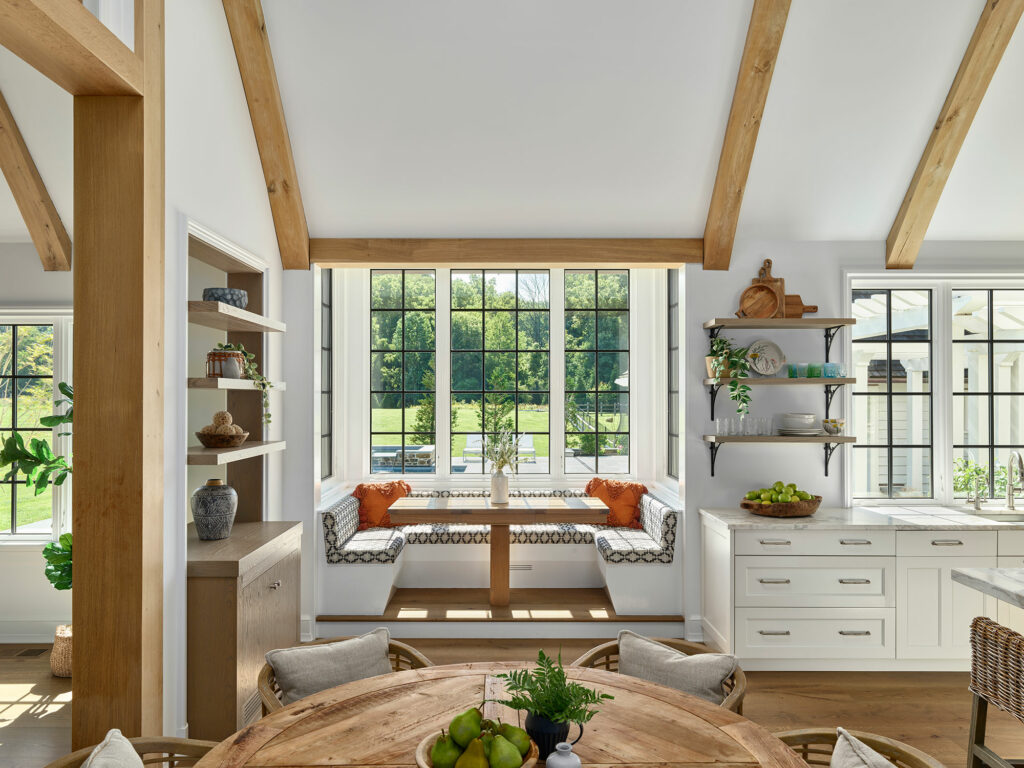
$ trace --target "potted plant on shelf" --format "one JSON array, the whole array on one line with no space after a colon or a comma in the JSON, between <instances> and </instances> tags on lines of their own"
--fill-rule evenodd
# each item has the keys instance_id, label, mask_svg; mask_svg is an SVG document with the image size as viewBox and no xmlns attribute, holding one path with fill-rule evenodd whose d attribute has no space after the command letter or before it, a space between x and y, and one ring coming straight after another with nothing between
<instances>
[{"instance_id":1,"label":"potted plant on shelf","mask_svg":"<svg viewBox=\"0 0 1024 768\"><path fill-rule=\"evenodd\" d=\"M538 654L537 667L533 669L515 670L496 676L505 681L505 690L508 698L497 702L514 709L526 711L525 730L538 746L540 755L545 758L555 751L556 745L567 740L571 724L577 724L580 732L574 744L582 737L584 723L589 722L596 713L596 708L604 701L614 697L567 680L560 654L557 661L547 656L542 649Z\"/></svg>"},{"instance_id":2,"label":"potted plant on shelf","mask_svg":"<svg viewBox=\"0 0 1024 768\"><path fill-rule=\"evenodd\" d=\"M26 446L23 435L14 431L7 439L0 450L0 468L10 467L6 479L20 471L25 477L26 486L33 488L36 496L43 493L50 484L61 487L72 473L72 467L65 457L55 454L45 439L32 438ZM45 562L44 574L56 590L70 590L72 586L72 533L63 533L57 541L46 544L42 551ZM72 625L61 625L56 628L54 643L50 658L51 670L55 677L71 677ZM64 398L56 401L55 406L69 406L66 412L40 418L42 426L53 428L73 424L73 388L65 382L59 382L58 389ZM70 432L61 432L60 436L70 435Z\"/></svg>"},{"instance_id":3,"label":"potted plant on shelf","mask_svg":"<svg viewBox=\"0 0 1024 768\"><path fill-rule=\"evenodd\" d=\"M737 403L737 414L748 414L751 401L750 387L741 380L749 377L750 363L748 356L749 349L745 347L735 347L730 339L721 336L711 339L709 355L705 358L709 376L713 378L732 378L728 385L730 399Z\"/></svg>"},{"instance_id":4,"label":"potted plant on shelf","mask_svg":"<svg viewBox=\"0 0 1024 768\"><path fill-rule=\"evenodd\" d=\"M483 452L484 459L491 463L491 501L495 503L508 503L508 477L504 472L505 468L515 473L518 464L521 460L518 454L518 438L512 430L503 429L495 436L485 440Z\"/></svg>"},{"instance_id":5,"label":"potted plant on shelf","mask_svg":"<svg viewBox=\"0 0 1024 768\"><path fill-rule=\"evenodd\" d=\"M219 342L216 350L238 352L243 356L244 360L242 367L242 378L252 381L254 385L262 393L263 417L264 424L271 424L271 414L269 408L269 390L273 387L272 383L261 374L255 361L256 355L246 350L242 343L229 343Z\"/></svg>"}]
</instances>

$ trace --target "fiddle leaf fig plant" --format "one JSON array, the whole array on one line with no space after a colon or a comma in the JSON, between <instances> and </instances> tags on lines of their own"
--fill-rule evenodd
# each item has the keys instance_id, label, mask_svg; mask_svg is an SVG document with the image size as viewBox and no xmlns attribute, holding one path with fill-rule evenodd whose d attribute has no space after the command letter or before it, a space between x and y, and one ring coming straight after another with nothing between
<instances>
[{"instance_id":1,"label":"fiddle leaf fig plant","mask_svg":"<svg viewBox=\"0 0 1024 768\"><path fill-rule=\"evenodd\" d=\"M737 403L737 414L748 414L752 398L750 394L751 388L741 380L749 377L750 364L748 356L749 348L734 346L730 339L720 336L711 340L709 354L714 358L712 362L712 370L716 378L732 378L728 385L730 399Z\"/></svg>"},{"instance_id":2,"label":"fiddle leaf fig plant","mask_svg":"<svg viewBox=\"0 0 1024 768\"><path fill-rule=\"evenodd\" d=\"M256 388L262 393L263 417L264 424L271 424L271 417L269 395L269 390L273 387L272 383L261 374L255 361L256 355L246 350L242 343L226 343L222 342L217 344L217 349L240 352L244 356L244 361L242 373L244 378L251 380Z\"/></svg>"},{"instance_id":3,"label":"fiddle leaf fig plant","mask_svg":"<svg viewBox=\"0 0 1024 768\"><path fill-rule=\"evenodd\" d=\"M67 590L72 588L72 536L69 532L60 536L58 542L49 542L43 549L43 556L46 562L44 574L56 590Z\"/></svg>"}]
</instances>

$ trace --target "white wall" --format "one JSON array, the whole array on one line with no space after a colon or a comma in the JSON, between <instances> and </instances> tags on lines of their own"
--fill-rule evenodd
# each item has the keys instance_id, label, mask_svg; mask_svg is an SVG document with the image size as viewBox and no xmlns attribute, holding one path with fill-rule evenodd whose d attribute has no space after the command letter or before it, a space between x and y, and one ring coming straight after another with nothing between
<instances>
[{"instance_id":1,"label":"white wall","mask_svg":"<svg viewBox=\"0 0 1024 768\"><path fill-rule=\"evenodd\" d=\"M167 735L184 735L187 726L185 711L185 529L190 488L184 455L189 441L185 383L187 372L187 221L194 221L266 262L269 268L266 314L279 320L283 315L280 259L267 195L249 115L222 6L202 0L176 0L166 6L166 210L165 527L164 719ZM290 511L282 507L282 454L275 454L268 460L268 508L271 519L290 519ZM275 334L268 342L268 379L286 379L281 357L284 341ZM269 439L280 439L287 418L280 395L272 395L273 422Z\"/></svg>"},{"instance_id":2,"label":"white wall","mask_svg":"<svg viewBox=\"0 0 1024 768\"><path fill-rule=\"evenodd\" d=\"M45 272L34 245L30 242L0 242L0 309L42 307L46 308L57 307L66 308L71 306L73 301L73 278L71 272Z\"/></svg>"}]
</instances>

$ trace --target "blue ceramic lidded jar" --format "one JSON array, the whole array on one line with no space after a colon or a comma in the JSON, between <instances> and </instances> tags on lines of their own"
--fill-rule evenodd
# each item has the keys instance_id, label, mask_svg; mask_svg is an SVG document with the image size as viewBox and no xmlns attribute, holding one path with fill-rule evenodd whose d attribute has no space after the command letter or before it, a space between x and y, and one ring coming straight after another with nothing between
<instances>
[{"instance_id":1,"label":"blue ceramic lidded jar","mask_svg":"<svg viewBox=\"0 0 1024 768\"><path fill-rule=\"evenodd\" d=\"M191 498L191 509L199 540L217 540L229 538L237 508L238 497L234 489L219 479L209 479L207 483L194 491Z\"/></svg>"}]
</instances>

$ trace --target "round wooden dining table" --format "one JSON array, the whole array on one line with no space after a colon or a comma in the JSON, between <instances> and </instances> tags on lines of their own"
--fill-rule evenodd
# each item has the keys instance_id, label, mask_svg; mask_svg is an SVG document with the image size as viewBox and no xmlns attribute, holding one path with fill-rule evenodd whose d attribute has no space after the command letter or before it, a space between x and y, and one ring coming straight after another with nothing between
<instances>
[{"instance_id":1,"label":"round wooden dining table","mask_svg":"<svg viewBox=\"0 0 1024 768\"><path fill-rule=\"evenodd\" d=\"M200 768L339 766L415 766L416 745L428 734L441 732L455 715L503 691L503 682L494 676L526 665L519 663L476 663L425 668L383 675L335 687L293 703L248 726L215 747L196 765ZM602 704L574 749L584 765L685 767L772 768L806 768L806 764L783 743L753 722L696 697L659 685L604 670L566 667L568 678L615 697ZM526 715L489 703L485 715L515 723ZM569 736L575 739L575 725Z\"/></svg>"}]
</instances>

